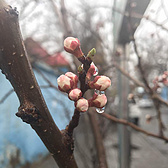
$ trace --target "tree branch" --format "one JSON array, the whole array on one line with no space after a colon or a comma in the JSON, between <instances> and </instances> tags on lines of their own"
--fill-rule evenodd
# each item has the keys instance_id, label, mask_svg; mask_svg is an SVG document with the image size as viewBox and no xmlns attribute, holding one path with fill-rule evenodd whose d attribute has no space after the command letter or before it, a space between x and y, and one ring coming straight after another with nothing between
<instances>
[{"instance_id":1,"label":"tree branch","mask_svg":"<svg viewBox=\"0 0 168 168\"><path fill-rule=\"evenodd\" d=\"M1 104L15 91L12 89L10 90L4 95L0 101L0 105Z\"/></svg>"},{"instance_id":2,"label":"tree branch","mask_svg":"<svg viewBox=\"0 0 168 168\"><path fill-rule=\"evenodd\" d=\"M161 117L161 113L160 108L159 101L157 101L157 100L153 98L154 92L149 85L147 80L145 76L144 70L143 70L141 61L141 57L138 52L136 43L134 37L133 39L133 43L135 52L138 58L138 67L140 72L145 85L148 89L149 91L149 95L150 95L152 99L157 112L159 129L159 133L161 136L165 136L163 134L164 125Z\"/></svg>"},{"instance_id":3,"label":"tree branch","mask_svg":"<svg viewBox=\"0 0 168 168\"><path fill-rule=\"evenodd\" d=\"M103 140L100 130L98 122L96 118L96 114L94 110L92 109L90 109L89 112L88 111L90 121L92 128L93 131L95 144L97 152L99 163L99 164L98 168L108 168L107 162L106 159L105 149L104 147Z\"/></svg>"},{"instance_id":4,"label":"tree branch","mask_svg":"<svg viewBox=\"0 0 168 168\"><path fill-rule=\"evenodd\" d=\"M138 67L141 74L141 76L146 88L148 89L148 92L153 101L155 107L157 112L158 120L159 132L160 136L164 136L163 132L164 126L161 116L161 114L159 102L152 98L153 94L155 93L150 86L146 78L144 68L143 70L142 63L141 58L142 58L138 51L136 43L134 36L133 25L132 27L131 17L133 14L131 9L132 9L130 6L129 15L129 20L130 28L130 32L132 36L132 40L135 53L137 55L138 63Z\"/></svg>"},{"instance_id":5,"label":"tree branch","mask_svg":"<svg viewBox=\"0 0 168 168\"><path fill-rule=\"evenodd\" d=\"M138 86L140 86L144 88L147 93L149 93L148 88L140 81L136 79L132 76L126 71L122 68L115 62L113 62L113 64L105 68L105 69L110 68L112 68L112 65L114 65L114 67L118 70L124 75ZM160 97L157 93L153 93L152 95L152 99L156 99L157 100L161 103L167 106L168 106L168 101L166 101Z\"/></svg>"},{"instance_id":6,"label":"tree branch","mask_svg":"<svg viewBox=\"0 0 168 168\"><path fill-rule=\"evenodd\" d=\"M0 67L5 75L12 85L19 99L20 103L19 111L16 114L17 116L22 118L23 121L31 125L31 127L35 130L56 161L59 167L63 168L67 167L68 168L77 168L77 166L73 156L72 151L67 148L66 137L62 135L58 128L55 124L49 112L34 75L24 47L23 41L22 39L18 22L18 13L13 9L9 6L2 0L0 0L0 61Z\"/></svg>"},{"instance_id":7,"label":"tree branch","mask_svg":"<svg viewBox=\"0 0 168 168\"><path fill-rule=\"evenodd\" d=\"M148 136L149 136L163 140L165 140L165 142L168 142L168 138L164 136L159 135L151 133L151 132L146 131L143 129L132 123L127 121L128 120L120 119L119 119L113 116L106 113L101 113L100 115L117 123L123 124L129 126L135 130L144 134Z\"/></svg>"}]
</instances>

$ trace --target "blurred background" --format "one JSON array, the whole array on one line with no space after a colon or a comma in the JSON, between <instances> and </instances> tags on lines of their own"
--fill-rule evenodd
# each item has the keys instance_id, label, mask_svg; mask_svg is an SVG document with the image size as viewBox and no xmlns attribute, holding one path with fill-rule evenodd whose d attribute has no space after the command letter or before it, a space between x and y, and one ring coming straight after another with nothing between
<instances>
[{"instance_id":1,"label":"blurred background","mask_svg":"<svg viewBox=\"0 0 168 168\"><path fill-rule=\"evenodd\" d=\"M75 145L75 158L80 168L97 168L99 164L99 145L104 149L106 163L109 168L167 168L168 162L168 145L164 137L168 136L168 54L168 0L108 0L104 1L98 0L85 0L81 1L73 0L19 0L15 1L11 0L6 0L11 7L16 7L19 12L19 20L25 46L36 77L50 111L56 123L60 129L64 129L69 122L73 114L74 108L73 102L68 99L66 95L60 92L57 88L57 77L63 73L70 71L76 73L79 65L79 61L71 55L65 52L63 48L63 42L66 37L70 36L77 37L81 42L82 51L86 54L94 47L97 51L93 61L99 70L98 75L107 75L112 80L112 86L105 92L108 98L108 102L105 108L105 113L110 114L116 118L126 120L141 129L154 134L160 138L148 136L126 125L119 124L100 115L94 115L94 118L87 113L81 114L80 122L74 133ZM19 102L17 97L10 84L6 79L4 75L0 74L1 93L0 98L0 167L5 168L56 168L56 164L39 138L31 127L15 116L19 106ZM98 136L94 131L98 131ZM97 143L99 139L102 143ZM92 125L96 122L96 126Z\"/></svg>"}]
</instances>

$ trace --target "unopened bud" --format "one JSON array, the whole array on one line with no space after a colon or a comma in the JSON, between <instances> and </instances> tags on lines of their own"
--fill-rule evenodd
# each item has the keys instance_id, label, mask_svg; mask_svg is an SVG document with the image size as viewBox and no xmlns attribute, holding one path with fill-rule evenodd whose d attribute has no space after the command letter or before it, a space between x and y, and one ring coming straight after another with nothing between
<instances>
[{"instance_id":1,"label":"unopened bud","mask_svg":"<svg viewBox=\"0 0 168 168\"><path fill-rule=\"evenodd\" d=\"M93 62L90 64L90 67L88 71L87 70L86 78L88 79L92 78L90 77L93 76L97 74L97 68Z\"/></svg>"},{"instance_id":2,"label":"unopened bud","mask_svg":"<svg viewBox=\"0 0 168 168\"><path fill-rule=\"evenodd\" d=\"M65 72L65 76L69 77L74 83L74 88L78 87L77 86L78 80L78 76L75 74L71 72L67 72L66 74Z\"/></svg>"},{"instance_id":3,"label":"unopened bud","mask_svg":"<svg viewBox=\"0 0 168 168\"><path fill-rule=\"evenodd\" d=\"M82 74L83 68L83 64L81 65L79 65L78 70L79 75L81 72Z\"/></svg>"},{"instance_id":4,"label":"unopened bud","mask_svg":"<svg viewBox=\"0 0 168 168\"><path fill-rule=\"evenodd\" d=\"M96 76L93 81L89 83L90 88L95 89L102 91L106 90L111 84L111 80L106 76Z\"/></svg>"},{"instance_id":5,"label":"unopened bud","mask_svg":"<svg viewBox=\"0 0 168 168\"><path fill-rule=\"evenodd\" d=\"M83 52L81 50L80 46L80 42L77 38L71 37L67 37L64 41L64 47L65 51L66 51L72 54L78 58L82 57L83 56Z\"/></svg>"},{"instance_id":6,"label":"unopened bud","mask_svg":"<svg viewBox=\"0 0 168 168\"><path fill-rule=\"evenodd\" d=\"M91 58L91 60L96 53L96 49L94 48L92 49L88 52L87 57Z\"/></svg>"},{"instance_id":7,"label":"unopened bud","mask_svg":"<svg viewBox=\"0 0 168 168\"><path fill-rule=\"evenodd\" d=\"M78 88L74 88L76 89L73 89L70 91L68 96L70 100L77 101L80 97L81 99L82 94L81 90Z\"/></svg>"},{"instance_id":8,"label":"unopened bud","mask_svg":"<svg viewBox=\"0 0 168 168\"><path fill-rule=\"evenodd\" d=\"M167 77L166 73L165 75L164 73L162 76L162 79L166 79Z\"/></svg>"},{"instance_id":9,"label":"unopened bud","mask_svg":"<svg viewBox=\"0 0 168 168\"><path fill-rule=\"evenodd\" d=\"M105 94L101 94L99 95L95 93L92 98L88 100L89 102L89 106L92 107L102 108L106 105L107 101L107 96L106 98Z\"/></svg>"},{"instance_id":10,"label":"unopened bud","mask_svg":"<svg viewBox=\"0 0 168 168\"><path fill-rule=\"evenodd\" d=\"M168 71L165 71L164 74L168 76Z\"/></svg>"},{"instance_id":11,"label":"unopened bud","mask_svg":"<svg viewBox=\"0 0 168 168\"><path fill-rule=\"evenodd\" d=\"M76 102L75 101L75 105L76 109L80 111L81 112L86 112L87 111L89 106L88 102L89 101L83 98L82 98L80 99Z\"/></svg>"},{"instance_id":12,"label":"unopened bud","mask_svg":"<svg viewBox=\"0 0 168 168\"><path fill-rule=\"evenodd\" d=\"M147 114L145 117L146 121L146 123L150 123L153 117L151 115Z\"/></svg>"},{"instance_id":13,"label":"unopened bud","mask_svg":"<svg viewBox=\"0 0 168 168\"><path fill-rule=\"evenodd\" d=\"M58 77L57 81L59 90L64 92L68 92L73 88L74 84L74 83L70 78L65 75L60 75L62 76Z\"/></svg>"},{"instance_id":14,"label":"unopened bud","mask_svg":"<svg viewBox=\"0 0 168 168\"><path fill-rule=\"evenodd\" d=\"M164 85L167 86L168 86L168 79L165 79L163 82Z\"/></svg>"}]
</instances>

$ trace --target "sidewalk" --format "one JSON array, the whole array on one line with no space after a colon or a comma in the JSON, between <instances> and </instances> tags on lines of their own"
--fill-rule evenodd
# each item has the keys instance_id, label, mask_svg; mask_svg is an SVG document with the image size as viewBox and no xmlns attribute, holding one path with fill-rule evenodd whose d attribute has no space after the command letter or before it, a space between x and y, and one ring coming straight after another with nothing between
<instances>
[{"instance_id":1,"label":"sidewalk","mask_svg":"<svg viewBox=\"0 0 168 168\"><path fill-rule=\"evenodd\" d=\"M168 166L168 158L164 155L157 149L155 145L151 144L147 136L137 133L133 133L132 136L132 145L137 147L136 151L134 148L132 151L132 159L131 168L167 168Z\"/></svg>"}]
</instances>

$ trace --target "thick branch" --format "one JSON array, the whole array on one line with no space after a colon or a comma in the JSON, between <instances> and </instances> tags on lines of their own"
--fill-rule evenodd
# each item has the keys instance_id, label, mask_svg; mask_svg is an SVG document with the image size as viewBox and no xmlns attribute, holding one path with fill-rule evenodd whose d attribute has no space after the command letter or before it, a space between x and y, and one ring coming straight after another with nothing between
<instances>
[{"instance_id":1,"label":"thick branch","mask_svg":"<svg viewBox=\"0 0 168 168\"><path fill-rule=\"evenodd\" d=\"M64 143L62 134L58 128L55 124L49 112L40 90L35 78L30 64L27 57L22 39L18 22L18 13L9 6L2 0L0 0L0 61L0 67L5 75L12 85L19 99L20 103L19 111L16 115L22 118L23 121L29 123L32 127L37 133L48 149L53 156L59 166L59 167L63 168L67 167L72 168L76 168L77 166L73 157L72 151L68 150Z\"/></svg>"}]
</instances>

